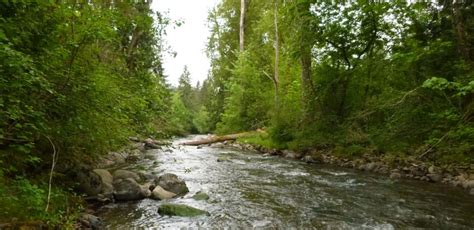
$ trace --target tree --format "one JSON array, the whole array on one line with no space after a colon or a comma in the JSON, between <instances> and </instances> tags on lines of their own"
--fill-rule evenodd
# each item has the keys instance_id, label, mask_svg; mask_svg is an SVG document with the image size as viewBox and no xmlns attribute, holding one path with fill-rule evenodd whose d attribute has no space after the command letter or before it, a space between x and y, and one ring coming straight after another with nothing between
<instances>
[{"instance_id":1,"label":"tree","mask_svg":"<svg viewBox=\"0 0 474 230\"><path fill-rule=\"evenodd\" d=\"M245 28L245 17L247 9L247 0L241 0L240 12L240 16L239 37L239 43L240 51L243 52L244 50L244 46Z\"/></svg>"}]
</instances>

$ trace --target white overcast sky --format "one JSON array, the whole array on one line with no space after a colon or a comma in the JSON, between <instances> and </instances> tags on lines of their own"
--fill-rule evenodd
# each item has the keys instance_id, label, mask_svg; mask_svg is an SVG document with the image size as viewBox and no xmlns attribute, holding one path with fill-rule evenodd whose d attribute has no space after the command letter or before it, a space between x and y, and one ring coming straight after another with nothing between
<instances>
[{"instance_id":1,"label":"white overcast sky","mask_svg":"<svg viewBox=\"0 0 474 230\"><path fill-rule=\"evenodd\" d=\"M202 82L207 76L210 65L209 61L205 53L207 39L210 34L207 25L207 19L208 11L217 4L218 0L154 0L152 3L152 10L163 12L169 11L168 16L173 20L181 20L185 23L179 27L174 28L171 25L168 29L166 38L167 42L176 53L177 51L177 56L173 57L169 55L165 55L164 60L164 67L168 82L175 86L178 84L179 77L183 71L184 66L187 65L191 75L192 84L195 85L197 81Z\"/></svg>"}]
</instances>

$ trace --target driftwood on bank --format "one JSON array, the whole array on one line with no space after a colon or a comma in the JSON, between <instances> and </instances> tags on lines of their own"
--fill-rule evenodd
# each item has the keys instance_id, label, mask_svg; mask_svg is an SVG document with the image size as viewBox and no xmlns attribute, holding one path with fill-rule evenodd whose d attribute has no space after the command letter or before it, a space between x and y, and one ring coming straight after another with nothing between
<instances>
[{"instance_id":1,"label":"driftwood on bank","mask_svg":"<svg viewBox=\"0 0 474 230\"><path fill-rule=\"evenodd\" d=\"M242 133L232 134L228 135L218 136L213 135L203 139L190 141L181 143L182 145L199 146L197 145L210 144L220 142L236 140L238 138L247 137L253 135L255 135L255 132L244 132ZM257 131L260 132L264 132L262 131Z\"/></svg>"}]
</instances>

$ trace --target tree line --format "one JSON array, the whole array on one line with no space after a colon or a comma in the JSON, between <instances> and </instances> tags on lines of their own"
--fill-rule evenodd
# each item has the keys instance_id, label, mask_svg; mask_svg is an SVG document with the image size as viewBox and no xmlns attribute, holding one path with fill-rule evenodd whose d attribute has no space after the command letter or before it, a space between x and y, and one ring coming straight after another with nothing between
<instances>
[{"instance_id":1,"label":"tree line","mask_svg":"<svg viewBox=\"0 0 474 230\"><path fill-rule=\"evenodd\" d=\"M474 105L473 101L474 85L474 6L472 1L433 1L410 3L403 1L343 1L339 2L306 0L266 1L244 0L223 0L209 12L208 23L212 33L208 40L207 53L212 62L208 79L203 84L199 103L200 112L209 116L206 129L220 133L231 133L265 127L270 135L259 140L275 147L297 149L322 148L350 156L369 154L398 156L445 162L472 162L474 146Z\"/></svg>"}]
</instances>

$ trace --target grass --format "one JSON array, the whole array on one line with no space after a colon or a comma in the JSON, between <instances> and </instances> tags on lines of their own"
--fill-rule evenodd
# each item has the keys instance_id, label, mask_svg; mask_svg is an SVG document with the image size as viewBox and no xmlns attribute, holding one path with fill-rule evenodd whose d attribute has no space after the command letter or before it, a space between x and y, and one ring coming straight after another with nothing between
<instances>
[{"instance_id":1,"label":"grass","mask_svg":"<svg viewBox=\"0 0 474 230\"><path fill-rule=\"evenodd\" d=\"M75 196L70 192L57 187L52 187L50 204L47 212L45 209L47 202L47 198L48 188L46 183L36 183L24 178L18 177L13 179L0 178L0 223L8 223L12 224L25 223L39 223L54 227L61 226L61 228L72 228L75 221L82 207L81 199Z\"/></svg>"}]
</instances>

